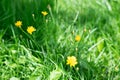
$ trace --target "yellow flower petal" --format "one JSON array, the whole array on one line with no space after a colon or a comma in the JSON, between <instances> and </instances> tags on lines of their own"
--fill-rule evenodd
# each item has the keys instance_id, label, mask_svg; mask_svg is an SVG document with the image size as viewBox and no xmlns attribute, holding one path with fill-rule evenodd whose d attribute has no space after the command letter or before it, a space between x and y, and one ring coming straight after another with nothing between
<instances>
[{"instance_id":1,"label":"yellow flower petal","mask_svg":"<svg viewBox=\"0 0 120 80\"><path fill-rule=\"evenodd\" d=\"M15 26L21 28L22 24L22 21L17 21L15 24Z\"/></svg>"},{"instance_id":2,"label":"yellow flower petal","mask_svg":"<svg viewBox=\"0 0 120 80\"><path fill-rule=\"evenodd\" d=\"M75 40L76 41L80 41L81 39L82 38L78 35L76 35Z\"/></svg>"},{"instance_id":3,"label":"yellow flower petal","mask_svg":"<svg viewBox=\"0 0 120 80\"><path fill-rule=\"evenodd\" d=\"M40 12L44 15L42 16L47 16L45 15L49 14L45 11Z\"/></svg>"},{"instance_id":4,"label":"yellow flower petal","mask_svg":"<svg viewBox=\"0 0 120 80\"><path fill-rule=\"evenodd\" d=\"M37 30L32 26L28 26L27 31L30 35L31 34L35 31Z\"/></svg>"},{"instance_id":5,"label":"yellow flower petal","mask_svg":"<svg viewBox=\"0 0 120 80\"><path fill-rule=\"evenodd\" d=\"M70 67L75 66L77 64L77 60L75 56L68 56L67 59L67 65L70 65Z\"/></svg>"}]
</instances>

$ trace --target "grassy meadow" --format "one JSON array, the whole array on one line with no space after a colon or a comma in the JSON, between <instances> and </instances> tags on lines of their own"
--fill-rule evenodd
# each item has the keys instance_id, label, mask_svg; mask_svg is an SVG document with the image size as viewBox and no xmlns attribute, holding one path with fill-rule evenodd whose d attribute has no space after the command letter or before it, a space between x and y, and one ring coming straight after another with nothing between
<instances>
[{"instance_id":1,"label":"grassy meadow","mask_svg":"<svg viewBox=\"0 0 120 80\"><path fill-rule=\"evenodd\" d=\"M120 61L119 63L120 57L120 0L0 0L0 80L120 80Z\"/></svg>"}]
</instances>

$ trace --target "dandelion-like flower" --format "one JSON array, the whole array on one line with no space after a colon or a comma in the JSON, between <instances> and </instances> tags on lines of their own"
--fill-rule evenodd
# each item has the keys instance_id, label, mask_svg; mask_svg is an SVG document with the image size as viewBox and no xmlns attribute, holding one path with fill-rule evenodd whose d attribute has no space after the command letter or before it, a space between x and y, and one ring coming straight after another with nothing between
<instances>
[{"instance_id":1,"label":"dandelion-like flower","mask_svg":"<svg viewBox=\"0 0 120 80\"><path fill-rule=\"evenodd\" d=\"M45 11L40 12L44 15L42 16L47 16L45 15L49 14Z\"/></svg>"},{"instance_id":2,"label":"dandelion-like flower","mask_svg":"<svg viewBox=\"0 0 120 80\"><path fill-rule=\"evenodd\" d=\"M35 31L37 30L32 26L28 26L27 31L30 35L31 34Z\"/></svg>"},{"instance_id":3,"label":"dandelion-like flower","mask_svg":"<svg viewBox=\"0 0 120 80\"><path fill-rule=\"evenodd\" d=\"M68 56L67 59L67 65L70 65L71 68L73 65L73 67L78 63L76 57L74 56Z\"/></svg>"},{"instance_id":4,"label":"dandelion-like flower","mask_svg":"<svg viewBox=\"0 0 120 80\"><path fill-rule=\"evenodd\" d=\"M76 41L80 41L81 39L82 38L78 35L76 35L75 40Z\"/></svg>"},{"instance_id":5,"label":"dandelion-like flower","mask_svg":"<svg viewBox=\"0 0 120 80\"><path fill-rule=\"evenodd\" d=\"M15 26L21 28L22 24L22 21L17 21L15 24Z\"/></svg>"}]
</instances>

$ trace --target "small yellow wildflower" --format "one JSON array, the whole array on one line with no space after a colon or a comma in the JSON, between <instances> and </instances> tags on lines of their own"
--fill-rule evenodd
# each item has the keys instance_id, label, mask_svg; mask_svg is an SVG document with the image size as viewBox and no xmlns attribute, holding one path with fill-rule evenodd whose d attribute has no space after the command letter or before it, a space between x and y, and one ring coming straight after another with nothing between
<instances>
[{"instance_id":1,"label":"small yellow wildflower","mask_svg":"<svg viewBox=\"0 0 120 80\"><path fill-rule=\"evenodd\" d=\"M70 65L70 67L75 66L77 64L77 60L75 56L68 56L67 59L67 65Z\"/></svg>"},{"instance_id":2,"label":"small yellow wildflower","mask_svg":"<svg viewBox=\"0 0 120 80\"><path fill-rule=\"evenodd\" d=\"M49 14L45 11L40 12L44 15L42 16L47 16L45 15Z\"/></svg>"},{"instance_id":3,"label":"small yellow wildflower","mask_svg":"<svg viewBox=\"0 0 120 80\"><path fill-rule=\"evenodd\" d=\"M32 26L28 26L27 31L29 34L33 34L31 33L37 30Z\"/></svg>"},{"instance_id":4,"label":"small yellow wildflower","mask_svg":"<svg viewBox=\"0 0 120 80\"><path fill-rule=\"evenodd\" d=\"M15 23L15 27L16 26L20 28L21 28L22 24L22 21L18 21Z\"/></svg>"},{"instance_id":5,"label":"small yellow wildflower","mask_svg":"<svg viewBox=\"0 0 120 80\"><path fill-rule=\"evenodd\" d=\"M81 38L78 34L75 38L75 41L80 41L81 39Z\"/></svg>"}]
</instances>

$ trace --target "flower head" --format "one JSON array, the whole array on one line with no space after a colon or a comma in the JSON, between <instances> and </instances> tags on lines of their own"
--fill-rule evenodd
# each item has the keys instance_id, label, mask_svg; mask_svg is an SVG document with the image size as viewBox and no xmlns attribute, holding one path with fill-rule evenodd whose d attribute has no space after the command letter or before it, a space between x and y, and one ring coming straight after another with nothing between
<instances>
[{"instance_id":1,"label":"flower head","mask_svg":"<svg viewBox=\"0 0 120 80\"><path fill-rule=\"evenodd\" d=\"M44 15L42 16L47 16L45 15L49 14L45 11L40 12Z\"/></svg>"},{"instance_id":2,"label":"flower head","mask_svg":"<svg viewBox=\"0 0 120 80\"><path fill-rule=\"evenodd\" d=\"M32 26L28 26L27 31L30 35L31 34L35 31L37 30Z\"/></svg>"},{"instance_id":3,"label":"flower head","mask_svg":"<svg viewBox=\"0 0 120 80\"><path fill-rule=\"evenodd\" d=\"M78 35L76 35L75 40L76 41L80 41L81 39L82 38Z\"/></svg>"},{"instance_id":4,"label":"flower head","mask_svg":"<svg viewBox=\"0 0 120 80\"><path fill-rule=\"evenodd\" d=\"M17 21L15 24L15 26L21 28L22 24L22 21Z\"/></svg>"},{"instance_id":5,"label":"flower head","mask_svg":"<svg viewBox=\"0 0 120 80\"><path fill-rule=\"evenodd\" d=\"M68 56L67 59L67 65L70 65L70 67L75 66L77 64L77 60L75 56Z\"/></svg>"}]
</instances>

